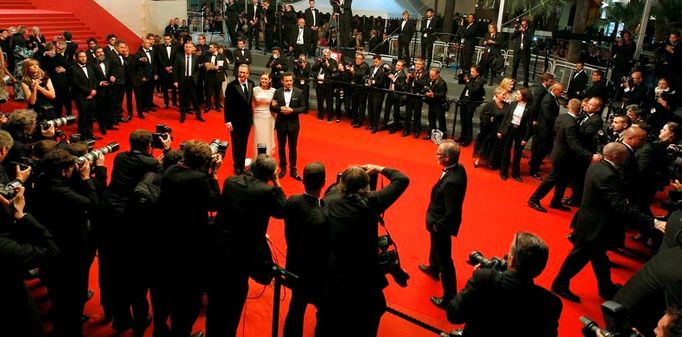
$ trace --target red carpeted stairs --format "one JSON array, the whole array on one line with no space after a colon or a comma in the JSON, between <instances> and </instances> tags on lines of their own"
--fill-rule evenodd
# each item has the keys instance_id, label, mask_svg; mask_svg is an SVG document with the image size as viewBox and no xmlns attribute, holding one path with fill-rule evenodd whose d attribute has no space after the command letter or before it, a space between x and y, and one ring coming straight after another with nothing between
<instances>
[{"instance_id":1,"label":"red carpeted stairs","mask_svg":"<svg viewBox=\"0 0 682 337\"><path fill-rule=\"evenodd\" d=\"M31 27L36 26L40 27L42 33L48 41L54 40L56 36L62 35L64 31L70 31L73 35L73 41L79 44L79 49L84 49L88 38L95 37L100 45L105 44L104 38L111 32L115 32L119 39L123 39L137 46L139 37L105 10L92 0L70 1L30 0L2 0L0 4L0 27L5 28L12 26L26 25L30 33Z\"/></svg>"}]
</instances>

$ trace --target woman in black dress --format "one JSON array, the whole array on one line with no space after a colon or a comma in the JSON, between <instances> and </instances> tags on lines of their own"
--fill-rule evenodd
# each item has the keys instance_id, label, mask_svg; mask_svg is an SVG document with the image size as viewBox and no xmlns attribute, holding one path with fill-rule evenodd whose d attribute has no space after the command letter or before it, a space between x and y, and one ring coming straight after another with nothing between
<instances>
[{"instance_id":1,"label":"woman in black dress","mask_svg":"<svg viewBox=\"0 0 682 337\"><path fill-rule=\"evenodd\" d=\"M494 92L493 100L480 106L477 110L480 117L480 131L476 138L474 145L474 155L476 159L473 166L477 168L480 164L485 163L491 168L495 168L499 166L500 151L500 147L498 143L497 132L500 123L508 107L508 103L504 102L508 91L498 86Z\"/></svg>"},{"instance_id":2,"label":"woman in black dress","mask_svg":"<svg viewBox=\"0 0 682 337\"><path fill-rule=\"evenodd\" d=\"M56 92L48 75L41 69L38 61L34 59L30 58L22 61L22 72L24 75L21 82L21 87L25 97L29 109L33 109L38 114L37 118L38 122L45 120L50 120L56 118L52 103L56 96Z\"/></svg>"}]
</instances>

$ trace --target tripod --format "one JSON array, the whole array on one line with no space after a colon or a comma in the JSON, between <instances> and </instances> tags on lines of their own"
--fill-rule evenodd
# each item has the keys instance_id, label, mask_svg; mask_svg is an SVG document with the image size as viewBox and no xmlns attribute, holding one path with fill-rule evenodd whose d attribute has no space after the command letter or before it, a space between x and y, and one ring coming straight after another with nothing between
<instances>
[{"instance_id":1,"label":"tripod","mask_svg":"<svg viewBox=\"0 0 682 337\"><path fill-rule=\"evenodd\" d=\"M272 323L272 337L278 337L279 316L280 310L280 304L281 288L285 280L292 281L298 280L298 276L275 264L272 269L274 280L273 308Z\"/></svg>"}]
</instances>

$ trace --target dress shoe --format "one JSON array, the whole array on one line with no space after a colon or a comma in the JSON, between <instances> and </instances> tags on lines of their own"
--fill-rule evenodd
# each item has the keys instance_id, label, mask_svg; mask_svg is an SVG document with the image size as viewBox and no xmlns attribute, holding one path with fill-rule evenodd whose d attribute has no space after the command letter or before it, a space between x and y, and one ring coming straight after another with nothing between
<instances>
[{"instance_id":1,"label":"dress shoe","mask_svg":"<svg viewBox=\"0 0 682 337\"><path fill-rule=\"evenodd\" d=\"M382 131L384 131L388 129L384 126L382 126L376 129L377 132Z\"/></svg>"},{"instance_id":2,"label":"dress shoe","mask_svg":"<svg viewBox=\"0 0 682 337\"><path fill-rule=\"evenodd\" d=\"M180 119L180 123L184 123L185 121L185 117L186 119L184 112L182 115L181 113Z\"/></svg>"},{"instance_id":3,"label":"dress shoe","mask_svg":"<svg viewBox=\"0 0 682 337\"><path fill-rule=\"evenodd\" d=\"M125 123L129 122L129 119L128 119L124 117L120 118L118 118L117 121L121 123Z\"/></svg>"},{"instance_id":4,"label":"dress shoe","mask_svg":"<svg viewBox=\"0 0 682 337\"><path fill-rule=\"evenodd\" d=\"M200 122L205 122L205 118L204 120L203 117L201 115L197 114L196 119L197 120Z\"/></svg>"},{"instance_id":5,"label":"dress shoe","mask_svg":"<svg viewBox=\"0 0 682 337\"><path fill-rule=\"evenodd\" d=\"M518 182L522 183L523 181L523 180L520 176L516 175L517 176L512 176L513 179Z\"/></svg>"},{"instance_id":6,"label":"dress shoe","mask_svg":"<svg viewBox=\"0 0 682 337\"><path fill-rule=\"evenodd\" d=\"M207 113L211 111L211 108L209 107L205 109L204 113Z\"/></svg>"},{"instance_id":7,"label":"dress shoe","mask_svg":"<svg viewBox=\"0 0 682 337\"><path fill-rule=\"evenodd\" d=\"M103 135L107 135L107 129L102 129L101 131L100 129L100 133Z\"/></svg>"},{"instance_id":8,"label":"dress shoe","mask_svg":"<svg viewBox=\"0 0 682 337\"><path fill-rule=\"evenodd\" d=\"M430 298L431 303L432 303L439 308L444 310L446 309L448 304L450 302L440 297L432 296Z\"/></svg>"},{"instance_id":9,"label":"dress shoe","mask_svg":"<svg viewBox=\"0 0 682 337\"><path fill-rule=\"evenodd\" d=\"M340 119L336 119L335 121L336 123L340 123L342 121Z\"/></svg>"},{"instance_id":10,"label":"dress shoe","mask_svg":"<svg viewBox=\"0 0 682 337\"><path fill-rule=\"evenodd\" d=\"M279 178L281 179L285 177L285 173L283 169L282 171L279 172L278 177Z\"/></svg>"},{"instance_id":11,"label":"dress shoe","mask_svg":"<svg viewBox=\"0 0 682 337\"><path fill-rule=\"evenodd\" d=\"M572 292L571 292L569 288L565 286L557 286L553 285L551 289L554 293L563 298L569 301L575 302L576 303L580 303L581 301L580 297Z\"/></svg>"},{"instance_id":12,"label":"dress shoe","mask_svg":"<svg viewBox=\"0 0 682 337\"><path fill-rule=\"evenodd\" d=\"M571 208L564 205L560 203L557 204L551 203L549 207L553 209L555 209L563 211L570 211L571 209Z\"/></svg>"},{"instance_id":13,"label":"dress shoe","mask_svg":"<svg viewBox=\"0 0 682 337\"><path fill-rule=\"evenodd\" d=\"M89 137L90 139L97 140L102 140L103 138L99 136L95 136L93 135Z\"/></svg>"},{"instance_id":14,"label":"dress shoe","mask_svg":"<svg viewBox=\"0 0 682 337\"><path fill-rule=\"evenodd\" d=\"M302 177L296 172L291 172L290 175L292 178L298 181L301 181L302 179Z\"/></svg>"},{"instance_id":15,"label":"dress shoe","mask_svg":"<svg viewBox=\"0 0 682 337\"><path fill-rule=\"evenodd\" d=\"M371 130L374 128L370 125L367 125L365 129L367 130Z\"/></svg>"},{"instance_id":16,"label":"dress shoe","mask_svg":"<svg viewBox=\"0 0 682 337\"><path fill-rule=\"evenodd\" d=\"M409 131L405 130L402 132L402 137L407 137L410 133Z\"/></svg>"},{"instance_id":17,"label":"dress shoe","mask_svg":"<svg viewBox=\"0 0 682 337\"><path fill-rule=\"evenodd\" d=\"M149 108L148 112L155 112L157 111L157 107L155 106L153 106Z\"/></svg>"},{"instance_id":18,"label":"dress shoe","mask_svg":"<svg viewBox=\"0 0 682 337\"><path fill-rule=\"evenodd\" d=\"M145 116L141 113L139 113L138 116L140 119L145 119Z\"/></svg>"},{"instance_id":19,"label":"dress shoe","mask_svg":"<svg viewBox=\"0 0 682 337\"><path fill-rule=\"evenodd\" d=\"M541 181L544 179L537 173L531 173L530 176L535 179Z\"/></svg>"},{"instance_id":20,"label":"dress shoe","mask_svg":"<svg viewBox=\"0 0 682 337\"><path fill-rule=\"evenodd\" d=\"M440 280L439 275L439 273L434 272L431 268L430 266L427 266L423 264L419 264L418 266L419 270L431 278L436 281L438 281Z\"/></svg>"},{"instance_id":21,"label":"dress shoe","mask_svg":"<svg viewBox=\"0 0 682 337\"><path fill-rule=\"evenodd\" d=\"M355 123L357 124L353 124L352 127L354 128L358 128L362 125Z\"/></svg>"},{"instance_id":22,"label":"dress shoe","mask_svg":"<svg viewBox=\"0 0 682 337\"><path fill-rule=\"evenodd\" d=\"M108 130L119 130L119 128L115 126L110 126L112 127L108 127Z\"/></svg>"},{"instance_id":23,"label":"dress shoe","mask_svg":"<svg viewBox=\"0 0 682 337\"><path fill-rule=\"evenodd\" d=\"M528 200L528 205L532 208L538 211L543 213L547 213L547 211L538 201L532 200Z\"/></svg>"},{"instance_id":24,"label":"dress shoe","mask_svg":"<svg viewBox=\"0 0 682 337\"><path fill-rule=\"evenodd\" d=\"M508 178L508 176L506 175L501 174L500 177L502 181L506 181Z\"/></svg>"}]
</instances>

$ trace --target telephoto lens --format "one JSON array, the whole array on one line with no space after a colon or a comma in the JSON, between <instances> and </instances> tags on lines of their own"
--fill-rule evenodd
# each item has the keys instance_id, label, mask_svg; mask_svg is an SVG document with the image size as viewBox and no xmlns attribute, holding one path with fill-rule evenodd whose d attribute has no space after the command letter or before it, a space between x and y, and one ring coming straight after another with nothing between
<instances>
[{"instance_id":1,"label":"telephoto lens","mask_svg":"<svg viewBox=\"0 0 682 337\"><path fill-rule=\"evenodd\" d=\"M43 129L47 129L51 126L54 126L55 128L60 127L64 125L68 125L73 124L76 122L76 116L65 116L67 117L63 117L52 119L53 120L48 120L41 122L41 126Z\"/></svg>"},{"instance_id":2,"label":"telephoto lens","mask_svg":"<svg viewBox=\"0 0 682 337\"><path fill-rule=\"evenodd\" d=\"M101 148L92 151L82 156L77 158L76 161L78 165L83 165L87 161L91 163L95 163L100 154L104 156L110 153L118 151L120 147L119 143L115 142L112 142L107 145Z\"/></svg>"}]
</instances>

